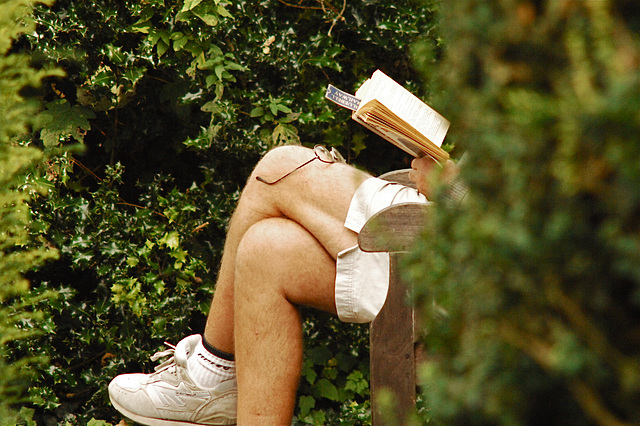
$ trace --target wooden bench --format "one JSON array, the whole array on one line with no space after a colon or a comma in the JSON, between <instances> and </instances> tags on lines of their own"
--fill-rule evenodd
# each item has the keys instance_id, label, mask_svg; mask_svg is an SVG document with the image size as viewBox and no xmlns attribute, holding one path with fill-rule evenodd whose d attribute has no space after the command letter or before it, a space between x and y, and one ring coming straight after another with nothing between
<instances>
[{"instance_id":1,"label":"wooden bench","mask_svg":"<svg viewBox=\"0 0 640 426\"><path fill-rule=\"evenodd\" d=\"M406 416L414 410L416 401L416 326L414 309L408 302L408 296L411 290L410 286L402 282L397 266L403 255L410 249L423 228L427 205L414 203L404 203L385 208L369 219L359 234L359 247L366 252L390 252L390 266L389 289L386 301L381 311L370 326L370 388L373 426L385 425L385 419L391 418L399 425L404 425ZM400 170L379 176L384 179L415 187L408 179L408 170ZM382 413L383 408L378 399L383 389L392 394L394 405L393 412Z\"/></svg>"}]
</instances>

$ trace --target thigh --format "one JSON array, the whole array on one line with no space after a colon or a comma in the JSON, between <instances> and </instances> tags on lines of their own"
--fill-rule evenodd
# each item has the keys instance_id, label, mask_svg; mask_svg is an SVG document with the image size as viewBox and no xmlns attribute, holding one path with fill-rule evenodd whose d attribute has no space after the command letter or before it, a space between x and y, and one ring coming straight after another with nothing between
<instances>
[{"instance_id":1,"label":"thigh","mask_svg":"<svg viewBox=\"0 0 640 426\"><path fill-rule=\"evenodd\" d=\"M268 185L256 180L256 176L262 176L270 180L274 180L314 157L313 150L297 146L289 146L275 149L269 153L259 162L250 179L243 195L246 201L253 205L267 216L283 216L298 223L314 236L334 259L339 252L356 244L357 235L343 226L353 195L362 182L372 176L349 165L338 163L324 163L318 160L313 161L293 173L275 185Z\"/></svg>"},{"instance_id":2,"label":"thigh","mask_svg":"<svg viewBox=\"0 0 640 426\"><path fill-rule=\"evenodd\" d=\"M255 223L244 235L238 249L236 261L236 286L243 287L235 289L238 296L251 298L255 295L264 295L275 291L283 296L293 304L309 306L335 314L335 261L314 236L297 222L284 218L268 218Z\"/></svg>"}]
</instances>

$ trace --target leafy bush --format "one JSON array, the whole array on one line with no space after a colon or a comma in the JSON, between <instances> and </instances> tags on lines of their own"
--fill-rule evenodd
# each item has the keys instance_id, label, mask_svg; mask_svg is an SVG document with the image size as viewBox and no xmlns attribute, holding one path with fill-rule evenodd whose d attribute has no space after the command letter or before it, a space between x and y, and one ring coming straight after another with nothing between
<instances>
[{"instance_id":1,"label":"leafy bush","mask_svg":"<svg viewBox=\"0 0 640 426\"><path fill-rule=\"evenodd\" d=\"M405 164L404 154L350 122L348 113L323 100L328 82L351 91L378 67L424 95L420 80L410 66L409 45L419 36L436 42L431 7L412 1L397 5L374 1L338 4L311 1L294 3L272 0L230 2L189 0L139 1L98 0L91 3L58 0L53 7L37 10L38 30L22 40L21 46L37 65L54 64L66 70L66 76L49 79L41 95L44 105L34 123L34 142L54 156L39 176L52 182L49 194L32 202L34 217L47 228L46 239L60 250L60 260L32 274L35 295L56 288L61 297L43 306L51 332L34 344L19 345L15 350L28 354L43 353L52 361L32 390L40 422L86 424L92 417L115 422L120 418L108 404L105 387L114 375L129 371L151 371L150 355L161 347L164 340L175 342L185 335L203 330L228 220L253 165L266 150L283 143L324 144L341 147L350 159L376 173ZM298 408L300 424L336 423L338 416L351 424L368 424L368 356L366 327L342 324L311 312L304 327L308 336L307 355Z\"/></svg>"},{"instance_id":2,"label":"leafy bush","mask_svg":"<svg viewBox=\"0 0 640 426\"><path fill-rule=\"evenodd\" d=\"M468 156L464 176L472 189L463 204L456 209L439 208L434 210L430 228L406 271L410 278L420 282L418 297L428 323L425 344L430 353L422 371L425 402L435 424L563 424L638 424L640 420L640 191L640 144L640 84L637 61L640 56L640 24L637 4L630 2L584 2L456 1L443 8L443 33L449 48L442 62L446 114L455 123L449 135ZM424 44L415 48L429 51Z\"/></svg>"},{"instance_id":3,"label":"leafy bush","mask_svg":"<svg viewBox=\"0 0 640 426\"><path fill-rule=\"evenodd\" d=\"M47 300L53 296L49 290L36 295L29 292L29 283L24 274L54 257L57 253L42 239L32 239L29 233L31 227L28 201L41 188L32 178L31 171L43 162L42 152L35 148L21 145L17 138L25 134L37 105L24 96L24 91L37 86L48 72L35 70L29 66L29 57L12 52L13 41L22 34L33 30L33 23L27 18L33 2L29 1L2 1L0 5L0 27L4 30L0 34L0 142L0 372L0 423L5 424L16 424L19 418L26 419L30 415L24 411L18 412L17 406L25 401L28 381L33 374L35 365L44 361L42 357L13 352L13 346L22 342L26 342L44 327L41 312L33 308L34 304ZM20 328L18 324L27 322L33 324L29 331Z\"/></svg>"}]
</instances>

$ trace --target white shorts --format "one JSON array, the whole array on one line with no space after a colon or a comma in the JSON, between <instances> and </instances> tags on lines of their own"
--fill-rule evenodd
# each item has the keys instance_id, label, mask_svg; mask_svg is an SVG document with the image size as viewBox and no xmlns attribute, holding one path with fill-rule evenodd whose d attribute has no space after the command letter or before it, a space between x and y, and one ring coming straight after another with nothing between
<instances>
[{"instance_id":1,"label":"white shorts","mask_svg":"<svg viewBox=\"0 0 640 426\"><path fill-rule=\"evenodd\" d=\"M389 253L367 253L354 246L339 253L336 263L335 301L338 315L341 320L347 322L364 323L372 321L382 308L387 296L389 280ZM382 209L391 205L404 202L414 202L427 203L426 198L414 189L398 184L389 182L376 178L370 178L361 184L352 199L344 226L355 232L359 232L370 217Z\"/></svg>"}]
</instances>

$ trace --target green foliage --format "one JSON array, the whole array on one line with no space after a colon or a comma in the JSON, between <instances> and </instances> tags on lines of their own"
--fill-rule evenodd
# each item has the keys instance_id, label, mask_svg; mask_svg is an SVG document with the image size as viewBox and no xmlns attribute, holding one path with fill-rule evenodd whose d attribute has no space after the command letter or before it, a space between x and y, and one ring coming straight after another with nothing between
<instances>
[{"instance_id":1,"label":"green foliage","mask_svg":"<svg viewBox=\"0 0 640 426\"><path fill-rule=\"evenodd\" d=\"M37 9L37 29L21 39L19 46L37 66L59 66L67 75L49 78L39 95L44 102L33 123L33 145L40 145L51 158L32 178L47 184L47 194L31 202L33 216L47 242L60 250L60 260L31 274L36 296L56 288L60 298L42 305L47 332L35 344L17 343L15 353L48 355L52 362L30 391L36 402L33 418L44 423L85 424L93 418L117 423L120 418L107 402L106 387L111 378L123 372L151 371L150 355L166 341L176 342L187 334L202 331L214 285L228 221L245 181L258 158L272 147L284 143L325 144L338 147L352 160L376 173L405 165L406 158L400 151L351 122L349 114L323 99L327 83L352 91L378 67L423 95L419 79L411 68L409 46L415 38L434 39L433 9L413 0L397 5L376 1L339 4L311 1L291 3L274 0L239 1L157 0L99 0L89 3L59 0L52 6ZM346 325L310 315L306 319L307 356L297 415L298 424L369 423L367 327ZM24 331L34 326L24 320Z\"/></svg>"},{"instance_id":2,"label":"green foliage","mask_svg":"<svg viewBox=\"0 0 640 426\"><path fill-rule=\"evenodd\" d=\"M83 142L85 133L91 129L89 120L95 118L95 114L90 110L77 105L72 106L67 102L63 100L56 100L45 105L46 109L39 113L35 125L35 130L40 130L40 134L44 147L48 148L56 146L67 139L72 138L79 142Z\"/></svg>"},{"instance_id":3,"label":"green foliage","mask_svg":"<svg viewBox=\"0 0 640 426\"><path fill-rule=\"evenodd\" d=\"M41 239L34 241L30 235L30 214L28 202L35 192L42 189L30 177L31 169L42 162L42 152L34 148L20 145L15 139L25 133L36 106L23 96L22 91L31 86L39 85L41 78L46 75L46 71L37 71L30 67L28 57L11 51L12 43L20 34L33 30L33 26L28 17L33 1L1 1L0 6L0 88L0 372L0 424L16 424L29 419L29 412L17 410L17 405L26 401L26 387L33 373L33 366L43 359L12 352L12 346L21 342L28 342L40 329L42 317L40 312L33 309L33 304L53 296L49 291L35 295L29 294L29 283L25 276L27 272L39 266L47 260L55 257L56 253ZM31 332L26 331L17 326L22 322L32 323Z\"/></svg>"},{"instance_id":4,"label":"green foliage","mask_svg":"<svg viewBox=\"0 0 640 426\"><path fill-rule=\"evenodd\" d=\"M464 175L472 191L457 209L435 208L428 232L406 271L409 277L420 283L417 294L427 322L425 346L433 354L421 369L426 406L436 424L638 424L640 420L640 199L640 114L640 81L638 71L640 32L637 4L630 2L500 1L456 1L443 8L444 35L449 49L440 65L446 90L441 102L453 124L450 136L467 155ZM415 49L428 52L430 46L424 43Z\"/></svg>"},{"instance_id":5,"label":"green foliage","mask_svg":"<svg viewBox=\"0 0 640 426\"><path fill-rule=\"evenodd\" d=\"M360 324L346 324L327 314L316 312L307 312L304 330L306 346L302 372L302 380L299 390L298 411L295 424L334 424L353 425L370 424L370 411L368 378L369 374L369 367L368 352L368 327Z\"/></svg>"}]
</instances>

